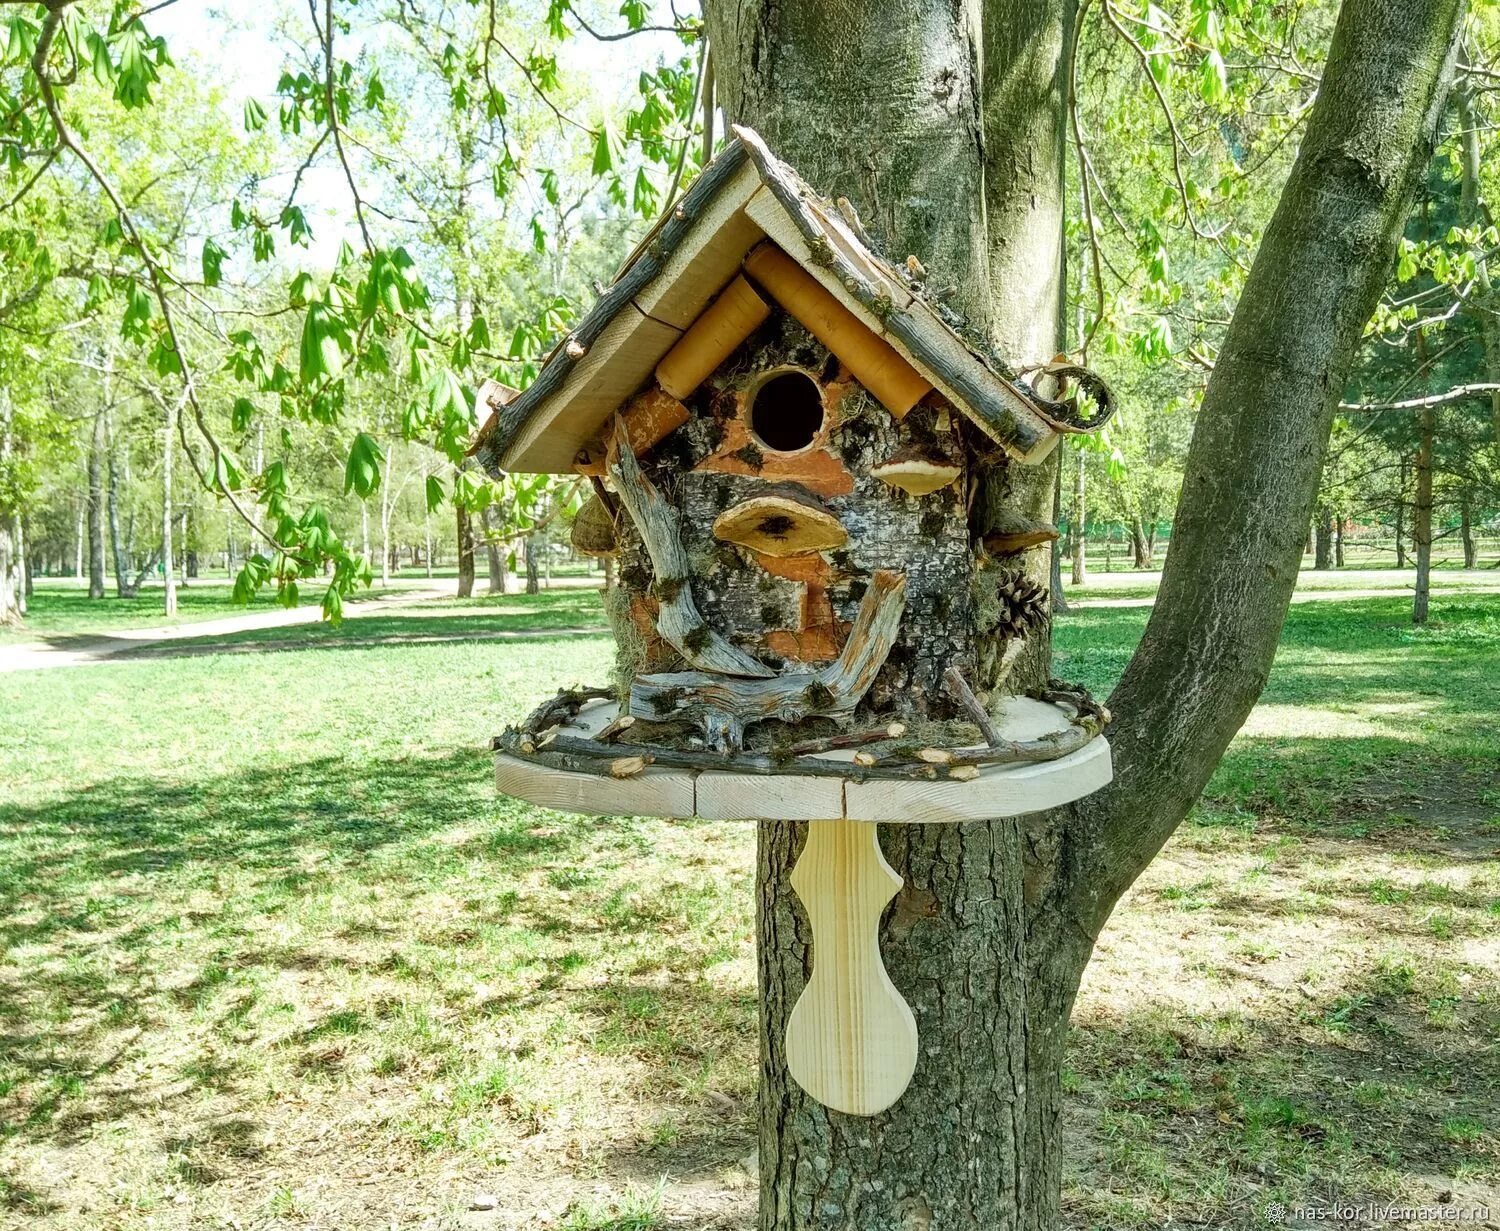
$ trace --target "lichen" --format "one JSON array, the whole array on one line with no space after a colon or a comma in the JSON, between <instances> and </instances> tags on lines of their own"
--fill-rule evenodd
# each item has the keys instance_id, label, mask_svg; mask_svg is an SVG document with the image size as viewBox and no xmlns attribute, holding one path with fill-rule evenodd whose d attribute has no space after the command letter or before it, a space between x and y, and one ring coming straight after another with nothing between
<instances>
[{"instance_id":1,"label":"lichen","mask_svg":"<svg viewBox=\"0 0 1500 1231\"><path fill-rule=\"evenodd\" d=\"M758 473L762 470L764 463L764 453L753 443L748 443L730 455L740 461L751 470Z\"/></svg>"},{"instance_id":2,"label":"lichen","mask_svg":"<svg viewBox=\"0 0 1500 1231\"><path fill-rule=\"evenodd\" d=\"M630 610L631 594L619 585L606 589L602 602L616 643L615 663L612 682L622 705L627 704L631 685L636 676L644 669L647 657L647 645Z\"/></svg>"}]
</instances>

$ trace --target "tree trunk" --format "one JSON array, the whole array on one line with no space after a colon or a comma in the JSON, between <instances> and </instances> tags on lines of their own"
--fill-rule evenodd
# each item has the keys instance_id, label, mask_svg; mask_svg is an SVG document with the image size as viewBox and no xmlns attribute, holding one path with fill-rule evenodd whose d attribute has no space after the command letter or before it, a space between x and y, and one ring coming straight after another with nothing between
<instances>
[{"instance_id":1,"label":"tree trunk","mask_svg":"<svg viewBox=\"0 0 1500 1231\"><path fill-rule=\"evenodd\" d=\"M1408 460L1404 453L1400 459L1398 477L1398 490L1395 513L1395 537L1396 567L1403 570L1408 564L1405 541L1406 488L1408 471Z\"/></svg>"},{"instance_id":2,"label":"tree trunk","mask_svg":"<svg viewBox=\"0 0 1500 1231\"><path fill-rule=\"evenodd\" d=\"M1473 533L1472 504L1471 493L1466 489L1463 494L1460 507L1461 521L1460 529L1463 553L1463 568L1468 571L1477 567L1477 548Z\"/></svg>"},{"instance_id":3,"label":"tree trunk","mask_svg":"<svg viewBox=\"0 0 1500 1231\"><path fill-rule=\"evenodd\" d=\"M1054 539L1048 548L1050 577L1050 591L1053 615L1066 613L1068 606L1062 584L1062 543ZM1062 459L1065 451L1059 447L1056 451L1056 464L1053 469L1054 475L1052 522L1054 526L1061 520L1062 508Z\"/></svg>"},{"instance_id":4,"label":"tree trunk","mask_svg":"<svg viewBox=\"0 0 1500 1231\"><path fill-rule=\"evenodd\" d=\"M1077 587L1085 586L1087 578L1086 545L1086 454L1082 448L1073 451L1076 462L1073 505L1071 516L1072 528L1072 584Z\"/></svg>"},{"instance_id":5,"label":"tree trunk","mask_svg":"<svg viewBox=\"0 0 1500 1231\"><path fill-rule=\"evenodd\" d=\"M117 597L124 599L133 599L138 591L138 585L131 580L132 564L129 552L129 544L122 539L119 503L119 482L114 437L110 429L107 453L107 513L110 539L113 557Z\"/></svg>"},{"instance_id":6,"label":"tree trunk","mask_svg":"<svg viewBox=\"0 0 1500 1231\"><path fill-rule=\"evenodd\" d=\"M540 593L540 573L538 557L538 536L534 534L526 537L525 542L525 568L526 574L525 593L529 595L535 595Z\"/></svg>"},{"instance_id":7,"label":"tree trunk","mask_svg":"<svg viewBox=\"0 0 1500 1231\"><path fill-rule=\"evenodd\" d=\"M1134 567L1139 570L1149 568L1151 563L1151 549L1143 523L1139 517L1135 517L1130 521L1129 530L1134 560Z\"/></svg>"},{"instance_id":8,"label":"tree trunk","mask_svg":"<svg viewBox=\"0 0 1500 1231\"><path fill-rule=\"evenodd\" d=\"M392 476L388 473L386 482L381 485L380 508L381 536L381 566L380 570L381 586L385 588L389 587L391 579L391 566L392 546L390 540L391 507L392 501L390 480Z\"/></svg>"},{"instance_id":9,"label":"tree trunk","mask_svg":"<svg viewBox=\"0 0 1500 1231\"><path fill-rule=\"evenodd\" d=\"M492 503L485 508L482 522L485 532L485 542L488 570L488 593L493 594L506 594L508 583L505 554L500 541L502 529L498 508Z\"/></svg>"},{"instance_id":10,"label":"tree trunk","mask_svg":"<svg viewBox=\"0 0 1500 1231\"><path fill-rule=\"evenodd\" d=\"M1416 491L1413 532L1417 572L1412 615L1413 624L1425 625L1429 615L1433 498L1433 458L1436 412L1430 407L1424 407L1420 413L1420 439L1416 467Z\"/></svg>"},{"instance_id":11,"label":"tree trunk","mask_svg":"<svg viewBox=\"0 0 1500 1231\"><path fill-rule=\"evenodd\" d=\"M1116 780L1104 793L1050 815L956 826L885 826L881 845L905 884L881 929L883 960L916 1015L923 1055L904 1098L871 1120L830 1114L788 1080L782 1039L809 965L806 925L788 880L806 826L788 821L760 825L757 884L762 1042L760 1166L762 1231L1054 1231L1060 1220L1059 1074L1068 1016L1093 940L1116 900L1187 812L1263 685L1288 604L1337 397L1386 273L1434 129L1458 0L1346 0L1299 158L1257 258L1203 401L1162 589L1144 641L1114 697ZM895 260L916 253L939 284L957 283L960 308L1017 362L1054 354L1059 334L1064 65L1071 10L1051 1L989 5L977 30L974 8L853 1L836 7L713 0L706 8L720 100L730 118L748 122L827 194L848 196ZM1034 516L1045 512L1051 470L1008 467L986 477L981 507L998 491Z\"/></svg>"},{"instance_id":12,"label":"tree trunk","mask_svg":"<svg viewBox=\"0 0 1500 1231\"><path fill-rule=\"evenodd\" d=\"M9 527L4 520L0 520L0 625L9 625L19 622L21 615L19 596L17 591L14 561L14 545Z\"/></svg>"},{"instance_id":13,"label":"tree trunk","mask_svg":"<svg viewBox=\"0 0 1500 1231\"><path fill-rule=\"evenodd\" d=\"M172 488L173 470L173 449L174 413L171 403L163 403L164 414L163 433L162 475L161 557L163 568L164 596L164 615L169 618L174 617L177 610L177 581L174 565Z\"/></svg>"},{"instance_id":14,"label":"tree trunk","mask_svg":"<svg viewBox=\"0 0 1500 1231\"><path fill-rule=\"evenodd\" d=\"M106 569L103 523L104 503L104 418L102 412L95 415L88 457L88 494L86 510L87 517L89 596L92 600L104 598Z\"/></svg>"},{"instance_id":15,"label":"tree trunk","mask_svg":"<svg viewBox=\"0 0 1500 1231\"><path fill-rule=\"evenodd\" d=\"M457 550L458 554L458 584L457 595L461 598L472 597L475 575L474 550L475 546L470 511L462 505L456 505Z\"/></svg>"},{"instance_id":16,"label":"tree trunk","mask_svg":"<svg viewBox=\"0 0 1500 1231\"><path fill-rule=\"evenodd\" d=\"M1332 512L1328 506L1320 505L1317 511L1317 519L1314 530L1315 553L1314 568L1321 571L1330 570L1332 565L1333 521Z\"/></svg>"},{"instance_id":17,"label":"tree trunk","mask_svg":"<svg viewBox=\"0 0 1500 1231\"><path fill-rule=\"evenodd\" d=\"M1333 526L1334 542L1335 567L1341 569L1345 567L1345 524L1342 517L1335 517Z\"/></svg>"}]
</instances>

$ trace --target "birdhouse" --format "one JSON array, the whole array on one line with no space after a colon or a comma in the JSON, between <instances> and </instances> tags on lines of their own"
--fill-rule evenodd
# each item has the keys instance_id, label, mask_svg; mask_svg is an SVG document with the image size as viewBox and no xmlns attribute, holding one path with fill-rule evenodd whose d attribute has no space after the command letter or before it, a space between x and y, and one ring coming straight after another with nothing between
<instances>
[{"instance_id":1,"label":"birdhouse","mask_svg":"<svg viewBox=\"0 0 1500 1231\"><path fill-rule=\"evenodd\" d=\"M790 1022L786 1056L794 1079L837 1111L874 1115L901 1095L918 1060L915 1021L883 969L876 937L881 912L901 884L879 853L877 823L957 823L1032 812L1079 798L1110 781L1107 713L1082 690L1054 682L1026 697L1007 691L1006 674L1029 637L1047 626L1048 600L1027 555L1057 538L1053 527L1004 510L977 528L972 513L980 471L1042 462L1063 433L1095 429L1112 411L1108 390L1092 373L1060 360L1025 375L1013 371L951 311L915 256L893 263L878 255L849 203L822 200L751 131L740 127L520 394L487 385L479 400L491 410L471 451L487 470L585 475L593 493L573 528L579 550L618 557L617 583L605 597L618 648L614 683L562 692L497 740L497 783L503 792L572 812L811 821L793 882L813 929L813 972Z\"/></svg>"}]
</instances>

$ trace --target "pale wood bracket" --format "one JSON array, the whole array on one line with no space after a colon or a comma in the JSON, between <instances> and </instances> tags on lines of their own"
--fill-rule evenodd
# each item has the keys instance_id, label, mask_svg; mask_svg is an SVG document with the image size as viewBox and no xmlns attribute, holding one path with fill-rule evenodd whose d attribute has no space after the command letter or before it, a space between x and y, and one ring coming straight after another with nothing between
<instances>
[{"instance_id":1,"label":"pale wood bracket","mask_svg":"<svg viewBox=\"0 0 1500 1231\"><path fill-rule=\"evenodd\" d=\"M879 847L877 824L846 820L816 820L808 823L806 843L790 879L807 913L812 931L812 973L788 1020L786 1039L787 1066L792 1077L808 1094L832 1110L868 1117L889 1108L906 1089L915 1070L919 1038L913 1013L890 979L881 959L878 930L883 909L901 889L902 880L887 863Z\"/></svg>"}]
</instances>

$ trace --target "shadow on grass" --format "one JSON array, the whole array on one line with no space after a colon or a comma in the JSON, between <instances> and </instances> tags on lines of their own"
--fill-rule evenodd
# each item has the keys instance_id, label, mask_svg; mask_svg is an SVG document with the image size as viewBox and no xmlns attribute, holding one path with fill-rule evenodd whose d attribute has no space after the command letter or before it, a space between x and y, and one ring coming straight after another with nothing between
<instances>
[{"instance_id":1,"label":"shadow on grass","mask_svg":"<svg viewBox=\"0 0 1500 1231\"><path fill-rule=\"evenodd\" d=\"M1084 1014L1070 1033L1066 1151L1070 1165L1067 1227L1157 1227L1171 1206L1191 1208L1195 1224L1238 1229L1265 1226L1270 1202L1323 1208L1393 1200L1415 1206L1488 1204L1495 1193L1491 1158L1500 1116L1500 1056L1493 1044L1498 1014L1480 998L1465 1005L1462 1017L1435 1026L1428 1018L1429 996L1400 975L1367 960L1333 988L1265 1003L1261 1013L1188 1014L1149 1004L1119 1016ZM1489 1128L1470 1135L1456 1130L1470 1124Z\"/></svg>"}]
</instances>

